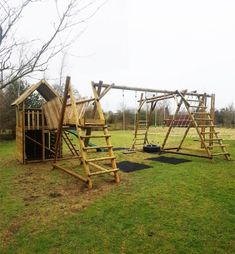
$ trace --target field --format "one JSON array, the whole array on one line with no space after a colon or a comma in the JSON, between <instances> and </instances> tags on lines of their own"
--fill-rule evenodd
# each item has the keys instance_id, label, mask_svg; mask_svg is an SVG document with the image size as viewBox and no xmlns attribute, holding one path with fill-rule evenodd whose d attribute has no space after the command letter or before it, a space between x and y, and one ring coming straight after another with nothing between
<instances>
[{"instance_id":1,"label":"field","mask_svg":"<svg viewBox=\"0 0 235 254\"><path fill-rule=\"evenodd\" d=\"M21 165L14 158L15 141L0 142L0 253L121 253L226 253L235 253L235 161L226 161L221 157L217 157L213 162L207 159L169 154L163 156L188 159L188 162L175 165L148 160L148 158L159 156L140 152L126 155L121 150L115 152L119 161L127 161L143 163L152 167L130 173L121 173L121 183L117 186L110 176L96 176L93 190L86 189L83 184L76 179L57 170L52 170L51 163L40 163ZM129 147L132 139L131 131L116 131L111 133L113 145L117 147ZM233 160L235 156L235 130L221 129L222 137L229 146L228 150ZM154 128L151 132L150 142L162 142L164 129L159 128L157 137ZM182 135L181 130L173 132L173 142L177 141ZM195 146L195 133L191 133L190 145Z\"/></svg>"}]
</instances>

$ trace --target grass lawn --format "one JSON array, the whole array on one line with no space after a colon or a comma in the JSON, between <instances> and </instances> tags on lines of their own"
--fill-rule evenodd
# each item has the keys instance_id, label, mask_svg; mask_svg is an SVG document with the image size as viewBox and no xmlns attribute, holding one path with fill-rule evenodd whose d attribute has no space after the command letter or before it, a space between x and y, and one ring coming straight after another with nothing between
<instances>
[{"instance_id":1,"label":"grass lawn","mask_svg":"<svg viewBox=\"0 0 235 254\"><path fill-rule=\"evenodd\" d=\"M94 180L94 188L90 190L86 189L83 184L76 179L57 170L53 170L50 163L39 163L24 165L19 164L15 159L15 142L11 141L0 142L0 253L105 253L207 253L235 253L235 161L225 161L222 157L218 157L213 161L206 159L169 154L163 156L188 159L192 161L175 165L148 160L148 158L159 156L140 152L126 155L121 151L115 151L118 161L126 160L151 166L150 168L129 173L121 173L121 182L118 186L113 182L113 178L108 175L97 176ZM132 131L116 131L111 133L113 146L124 147L129 147L132 139ZM235 156L235 130L220 130L225 141L229 145L228 149L233 160ZM164 130L159 128L157 137L152 129L150 136L150 142L162 142ZM172 137L173 143L182 136L181 131L174 131ZM195 146L195 133L191 133L190 145Z\"/></svg>"}]
</instances>

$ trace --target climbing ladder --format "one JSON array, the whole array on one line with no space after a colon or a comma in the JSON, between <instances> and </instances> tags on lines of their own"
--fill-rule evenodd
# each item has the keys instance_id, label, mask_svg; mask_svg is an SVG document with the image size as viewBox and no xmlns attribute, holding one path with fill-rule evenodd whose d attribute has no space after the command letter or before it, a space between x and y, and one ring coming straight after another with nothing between
<instances>
[{"instance_id":1,"label":"climbing ladder","mask_svg":"<svg viewBox=\"0 0 235 254\"><path fill-rule=\"evenodd\" d=\"M63 140L66 144L68 148L73 156L79 156L79 151L76 147L76 145L77 144L73 143L73 139L70 137L70 133L69 131L65 129L64 131L63 129L62 136Z\"/></svg>"},{"instance_id":2,"label":"climbing ladder","mask_svg":"<svg viewBox=\"0 0 235 254\"><path fill-rule=\"evenodd\" d=\"M135 115L135 120L134 135L133 142L131 146L130 150L136 150L138 146L139 148L141 145L141 149L145 144L149 144L147 133L148 133L149 124L148 122L147 115L145 119L141 119L141 110L145 102L144 98L143 97L143 93L141 93L141 96L139 102L139 106Z\"/></svg>"},{"instance_id":3,"label":"climbing ladder","mask_svg":"<svg viewBox=\"0 0 235 254\"><path fill-rule=\"evenodd\" d=\"M222 139L218 136L219 132L216 131L213 118L212 113L207 111L207 95L199 95L197 94L188 96L186 95L187 91L186 90L182 92L177 91L180 101L177 106L176 111L172 119L163 143L162 147L163 151L167 141L167 140L171 131L174 126L177 126L177 120L178 122L177 116L179 113L182 106L184 106L188 115L186 123L183 127L186 127L186 130L180 143L178 147L171 149L176 149L176 152L179 153L190 129L191 128L195 128L197 133L199 137L199 141L201 144L201 149L205 151L206 155L201 157L207 157L212 160L214 156L218 156L222 155L227 160L229 160L230 156L226 149L225 144L224 146ZM215 151L217 147L221 151ZM177 127L182 127L181 125ZM166 150L171 150L170 148Z\"/></svg>"},{"instance_id":4,"label":"climbing ladder","mask_svg":"<svg viewBox=\"0 0 235 254\"><path fill-rule=\"evenodd\" d=\"M120 181L116 162L116 158L113 151L113 147L111 143L111 136L108 132L108 128L105 122L104 116L99 100L99 96L96 88L92 85L93 92L94 98L76 102L74 96L70 82L70 77L67 77L62 108L60 116L60 122L59 122L57 139L56 152L57 156L57 152L59 144L59 138L63 133L63 127L65 115L66 107L68 99L70 99L70 104L72 108L72 113L73 125L75 128L77 135L78 142L80 147L79 152L80 160L82 164L84 173L83 175L77 173L69 169L60 166L56 163L57 157L55 155L54 167L62 170L76 177L82 181L86 183L89 188L92 188L92 182L91 177L102 174L112 174L114 178L117 183ZM84 108L87 102L93 102L93 117L90 119L85 118L85 110ZM105 144L98 146L89 146L89 140L93 138L98 139ZM84 105L82 112L78 112L77 103ZM100 155L104 153L99 153L95 152L99 149L103 149L102 150L107 153L105 157ZM93 129L101 131L101 134L97 135L93 135L92 132ZM72 147L73 152L75 147ZM110 165L107 163L110 162Z\"/></svg>"},{"instance_id":5,"label":"climbing ladder","mask_svg":"<svg viewBox=\"0 0 235 254\"><path fill-rule=\"evenodd\" d=\"M144 145L149 144L148 135L149 130L151 123L152 115L155 109L157 102L158 101L153 100L149 102L147 102L147 100L143 98L143 93L141 93L141 96L139 102L139 106L136 113L135 117L135 121L134 136L132 145L130 149L131 150L135 150L139 146L143 147ZM151 105L150 106L149 110L146 110L145 119L141 119L141 110L143 106L145 103L149 103ZM152 99L155 97L151 98Z\"/></svg>"}]
</instances>

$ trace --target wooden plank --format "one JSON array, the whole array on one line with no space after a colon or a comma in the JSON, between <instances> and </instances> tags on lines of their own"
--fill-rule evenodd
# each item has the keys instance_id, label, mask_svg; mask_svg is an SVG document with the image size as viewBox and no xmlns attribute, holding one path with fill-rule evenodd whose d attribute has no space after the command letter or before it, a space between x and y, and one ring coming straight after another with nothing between
<instances>
[{"instance_id":1,"label":"wooden plank","mask_svg":"<svg viewBox=\"0 0 235 254\"><path fill-rule=\"evenodd\" d=\"M37 118L36 123L36 127L39 131L40 126L39 128L40 124L40 113L37 109L36 113L37 111L37 116L36 120Z\"/></svg>"},{"instance_id":2,"label":"wooden plank","mask_svg":"<svg viewBox=\"0 0 235 254\"><path fill-rule=\"evenodd\" d=\"M145 88L130 86L123 86L112 84L112 88L114 89L125 90L135 91L144 92L163 93L164 94L174 93L175 91L164 90L156 89ZM197 95L205 95L201 93L197 93L196 91L192 92L187 92L186 95L194 96ZM104 84L103 82L102 87L106 88L110 86L110 84ZM99 83L92 82L96 88L97 86L98 88ZM207 97L210 97L210 95L206 94Z\"/></svg>"},{"instance_id":3,"label":"wooden plank","mask_svg":"<svg viewBox=\"0 0 235 254\"><path fill-rule=\"evenodd\" d=\"M26 152L25 143L25 111L26 113L25 108L25 102L23 102L22 109L22 125L23 141L23 151L22 149L23 157L23 161L24 165L26 162L27 156L26 158L26 154L25 150Z\"/></svg>"},{"instance_id":4,"label":"wooden plank","mask_svg":"<svg viewBox=\"0 0 235 254\"><path fill-rule=\"evenodd\" d=\"M35 111L33 110L31 111L32 117L32 128L34 131L35 127Z\"/></svg>"},{"instance_id":5,"label":"wooden plank","mask_svg":"<svg viewBox=\"0 0 235 254\"><path fill-rule=\"evenodd\" d=\"M95 107L96 109L100 120L104 120L105 122L105 119L102 108L101 107L99 100L99 95L98 97L97 91L93 83L92 82L92 87L93 93L95 100Z\"/></svg>"},{"instance_id":6,"label":"wooden plank","mask_svg":"<svg viewBox=\"0 0 235 254\"><path fill-rule=\"evenodd\" d=\"M83 104L87 102L91 102L95 100L94 98L90 98L86 99L83 99L75 101L75 103L76 105ZM65 105L68 107L72 105L71 102L69 102Z\"/></svg>"},{"instance_id":7,"label":"wooden plank","mask_svg":"<svg viewBox=\"0 0 235 254\"><path fill-rule=\"evenodd\" d=\"M47 127L52 130L52 129L56 129L58 126L60 117L60 113L62 106L61 102L59 97L58 97L48 102L43 105L44 112L46 119L47 123Z\"/></svg>"},{"instance_id":8,"label":"wooden plank","mask_svg":"<svg viewBox=\"0 0 235 254\"><path fill-rule=\"evenodd\" d=\"M83 147L84 150L91 150L100 149L111 148L114 146L110 145L105 145L103 146L93 146Z\"/></svg>"},{"instance_id":9,"label":"wooden plank","mask_svg":"<svg viewBox=\"0 0 235 254\"><path fill-rule=\"evenodd\" d=\"M42 118L42 160L45 161L45 122L44 113L44 109L42 108L41 116ZM50 140L49 143L50 145ZM49 137L49 134L48 135Z\"/></svg>"},{"instance_id":10,"label":"wooden plank","mask_svg":"<svg viewBox=\"0 0 235 254\"><path fill-rule=\"evenodd\" d=\"M195 157L203 158L212 159L212 156L204 155L200 155L193 153L194 154L181 152L166 150L164 148L163 152L165 152L175 154L185 155Z\"/></svg>"},{"instance_id":11,"label":"wooden plank","mask_svg":"<svg viewBox=\"0 0 235 254\"><path fill-rule=\"evenodd\" d=\"M54 162L56 162L58 155L59 150L60 148L62 136L62 132L65 113L68 96L68 94L70 86L70 78L68 75L66 78L66 82L64 91L64 95L63 100L60 111L59 112L59 119L57 127L57 132L55 148L55 153Z\"/></svg>"},{"instance_id":12,"label":"wooden plank","mask_svg":"<svg viewBox=\"0 0 235 254\"><path fill-rule=\"evenodd\" d=\"M99 157L85 160L88 162L105 161L103 160L113 160L117 158L114 156L109 156L107 157Z\"/></svg>"},{"instance_id":13,"label":"wooden plank","mask_svg":"<svg viewBox=\"0 0 235 254\"><path fill-rule=\"evenodd\" d=\"M105 170L97 172L93 172L88 175L90 176L98 175L102 174L113 173L118 171L118 169L112 169L110 170Z\"/></svg>"},{"instance_id":14,"label":"wooden plank","mask_svg":"<svg viewBox=\"0 0 235 254\"><path fill-rule=\"evenodd\" d=\"M30 111L28 109L27 114L28 126L28 130L30 130L31 124L30 118L31 120L30 115Z\"/></svg>"},{"instance_id":15,"label":"wooden plank","mask_svg":"<svg viewBox=\"0 0 235 254\"><path fill-rule=\"evenodd\" d=\"M53 164L53 167L57 169L59 169L69 174L70 175L71 175L86 183L88 183L88 179L87 179L79 174L74 172L75 171L70 170L56 164Z\"/></svg>"}]
</instances>

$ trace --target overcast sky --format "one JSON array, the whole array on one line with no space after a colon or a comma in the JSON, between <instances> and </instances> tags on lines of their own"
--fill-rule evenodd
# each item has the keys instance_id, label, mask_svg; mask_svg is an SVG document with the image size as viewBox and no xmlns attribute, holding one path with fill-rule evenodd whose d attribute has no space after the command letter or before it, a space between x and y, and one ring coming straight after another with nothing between
<instances>
[{"instance_id":1,"label":"overcast sky","mask_svg":"<svg viewBox=\"0 0 235 254\"><path fill-rule=\"evenodd\" d=\"M199 0L195 1L189 0L137 0L109 0L90 21L85 24L86 29L67 54L65 61L64 75L69 74L72 78L72 82L82 95L91 95L90 82L102 80L106 83L170 90L185 89L216 94L216 107L221 108L235 101L235 0ZM123 99L122 91L108 93L103 102L104 110L115 109L121 105ZM59 78L60 59L56 60L45 75L49 79ZM134 105L135 92L125 92L124 103ZM30 16L35 17L38 8L30 10ZM50 8L46 8L45 13L51 12ZM40 28L41 21L36 25ZM46 32L47 27L42 27ZM43 24L47 24L45 18Z\"/></svg>"}]
</instances>

